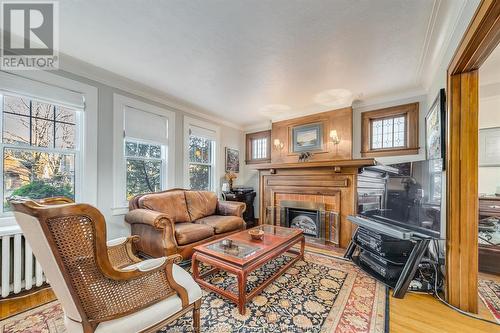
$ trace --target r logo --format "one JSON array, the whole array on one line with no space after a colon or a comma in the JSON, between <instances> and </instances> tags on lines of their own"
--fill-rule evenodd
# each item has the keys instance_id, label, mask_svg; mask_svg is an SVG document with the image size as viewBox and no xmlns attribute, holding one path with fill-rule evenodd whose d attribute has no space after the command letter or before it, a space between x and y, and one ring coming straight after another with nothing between
<instances>
[{"instance_id":1,"label":"r logo","mask_svg":"<svg viewBox=\"0 0 500 333\"><path fill-rule=\"evenodd\" d=\"M54 4L50 3L3 3L3 37L4 55L53 55L53 50L54 31L53 20L54 13L53 8Z\"/></svg>"}]
</instances>

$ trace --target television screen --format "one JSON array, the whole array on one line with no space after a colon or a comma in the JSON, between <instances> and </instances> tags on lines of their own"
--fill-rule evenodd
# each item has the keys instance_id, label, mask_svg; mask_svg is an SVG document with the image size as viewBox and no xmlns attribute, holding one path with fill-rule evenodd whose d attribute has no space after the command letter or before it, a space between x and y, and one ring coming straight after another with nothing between
<instances>
[{"instance_id":1,"label":"television screen","mask_svg":"<svg viewBox=\"0 0 500 333\"><path fill-rule=\"evenodd\" d=\"M387 189L383 204L380 209L364 212L362 214L383 222L394 224L432 237L441 238L441 219L442 197L443 174L442 167L442 159L436 159L399 164L390 166L396 168L401 171L396 175L389 175L387 182Z\"/></svg>"}]
</instances>

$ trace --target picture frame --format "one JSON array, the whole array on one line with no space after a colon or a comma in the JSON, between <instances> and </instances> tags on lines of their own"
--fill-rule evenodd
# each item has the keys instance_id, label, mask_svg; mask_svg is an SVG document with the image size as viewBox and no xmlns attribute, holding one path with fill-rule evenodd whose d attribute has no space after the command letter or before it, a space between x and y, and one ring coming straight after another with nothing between
<instances>
[{"instance_id":1,"label":"picture frame","mask_svg":"<svg viewBox=\"0 0 500 333\"><path fill-rule=\"evenodd\" d=\"M300 125L292 128L291 133L291 150L295 153L308 152L322 150L323 140L323 123L312 123L310 124Z\"/></svg>"},{"instance_id":2,"label":"picture frame","mask_svg":"<svg viewBox=\"0 0 500 333\"><path fill-rule=\"evenodd\" d=\"M446 156L446 134L445 132L446 128L445 124L446 120L446 99L445 88L439 90L439 92L425 118L425 132L426 158L427 160L438 159L440 158L444 160ZM445 164L443 162L443 170Z\"/></svg>"},{"instance_id":3,"label":"picture frame","mask_svg":"<svg viewBox=\"0 0 500 333\"><path fill-rule=\"evenodd\" d=\"M479 129L479 146L478 144L479 152L479 167L496 167L500 166L500 127L496 127L490 128Z\"/></svg>"},{"instance_id":4,"label":"picture frame","mask_svg":"<svg viewBox=\"0 0 500 333\"><path fill-rule=\"evenodd\" d=\"M240 166L239 157L239 150L233 148L225 147L225 172L228 172L239 173Z\"/></svg>"}]
</instances>

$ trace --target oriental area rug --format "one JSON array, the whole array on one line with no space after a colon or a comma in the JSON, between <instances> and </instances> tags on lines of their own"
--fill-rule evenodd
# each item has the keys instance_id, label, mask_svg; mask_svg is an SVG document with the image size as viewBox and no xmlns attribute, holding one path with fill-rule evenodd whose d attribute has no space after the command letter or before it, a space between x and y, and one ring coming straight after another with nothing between
<instances>
[{"instance_id":1,"label":"oriental area rug","mask_svg":"<svg viewBox=\"0 0 500 333\"><path fill-rule=\"evenodd\" d=\"M240 315L236 306L231 302L212 292L204 291L201 313L201 332L303 332L382 333L386 331L386 288L351 263L334 257L307 251L303 261L298 261L257 296L247 303L245 315ZM0 333L65 333L62 309L56 301L4 320L0 324ZM290 259L284 254L250 274L248 280L248 288L252 289ZM168 326L160 330L159 333L192 332L190 312ZM230 290L236 290L237 286L235 276L222 272L218 272L209 277L210 282Z\"/></svg>"},{"instance_id":2,"label":"oriental area rug","mask_svg":"<svg viewBox=\"0 0 500 333\"><path fill-rule=\"evenodd\" d=\"M498 323L500 323L500 283L496 282L497 281L483 279L479 279L478 288L478 292L481 299L490 311Z\"/></svg>"}]
</instances>

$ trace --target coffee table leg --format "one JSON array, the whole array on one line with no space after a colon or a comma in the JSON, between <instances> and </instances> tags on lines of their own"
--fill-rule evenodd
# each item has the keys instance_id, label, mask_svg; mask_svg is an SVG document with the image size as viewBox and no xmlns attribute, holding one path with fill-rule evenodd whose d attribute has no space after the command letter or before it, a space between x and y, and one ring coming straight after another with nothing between
<instances>
[{"instance_id":1,"label":"coffee table leg","mask_svg":"<svg viewBox=\"0 0 500 333\"><path fill-rule=\"evenodd\" d=\"M305 245L305 237L303 236L301 240L300 253L300 259L304 259Z\"/></svg>"},{"instance_id":2,"label":"coffee table leg","mask_svg":"<svg viewBox=\"0 0 500 333\"><path fill-rule=\"evenodd\" d=\"M192 256L192 269L194 280L199 279L199 266L197 258L197 254L195 252Z\"/></svg>"},{"instance_id":3,"label":"coffee table leg","mask_svg":"<svg viewBox=\"0 0 500 333\"><path fill-rule=\"evenodd\" d=\"M245 314L246 302L246 291L247 277L247 273L243 271L242 271L237 274L238 282L238 289L239 293L238 298L238 306L239 312L242 316L243 315Z\"/></svg>"}]
</instances>

